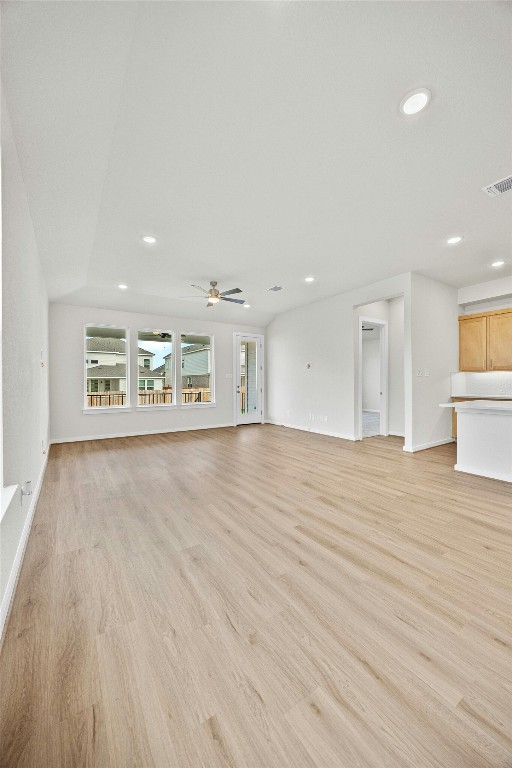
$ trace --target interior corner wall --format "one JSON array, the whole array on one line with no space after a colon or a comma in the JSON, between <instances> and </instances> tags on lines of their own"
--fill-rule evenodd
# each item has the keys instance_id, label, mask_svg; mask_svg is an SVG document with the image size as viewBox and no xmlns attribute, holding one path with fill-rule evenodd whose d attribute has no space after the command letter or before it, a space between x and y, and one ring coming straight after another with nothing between
<instances>
[{"instance_id":1,"label":"interior corner wall","mask_svg":"<svg viewBox=\"0 0 512 768\"><path fill-rule=\"evenodd\" d=\"M451 441L452 437L451 410L438 407L440 403L448 402L450 397L450 374L458 370L458 312L457 289L417 274L411 274L411 361L412 383L412 427L410 444L407 440L405 450L414 451Z\"/></svg>"},{"instance_id":2,"label":"interior corner wall","mask_svg":"<svg viewBox=\"0 0 512 768\"><path fill-rule=\"evenodd\" d=\"M234 332L264 335L264 328L214 322L208 319L203 321L85 307L53 303L50 307L49 331L51 364L50 373L50 437L52 442L63 442L213 427L232 426L234 422ZM138 409L135 404L130 410L84 412L84 338L85 326L96 324L112 325L129 329L132 358L132 372L136 373L134 351L136 351L138 330L161 328L174 332L179 340L181 333L209 334L214 337L215 405L180 407L170 409L159 407ZM131 380L136 382L136 374Z\"/></svg>"},{"instance_id":3,"label":"interior corner wall","mask_svg":"<svg viewBox=\"0 0 512 768\"><path fill-rule=\"evenodd\" d=\"M356 353L358 346L358 329L354 317L354 308L366 304L383 301L403 294L408 295L410 288L410 273L399 276L280 314L268 325L266 333L267 365L267 419L273 423L354 440L356 432L356 393L359 389ZM408 321L409 301L406 308L406 325Z\"/></svg>"},{"instance_id":4,"label":"interior corner wall","mask_svg":"<svg viewBox=\"0 0 512 768\"><path fill-rule=\"evenodd\" d=\"M43 474L48 446L48 300L24 185L5 101L2 104L2 215L3 237L2 260L2 315L3 327L2 346L3 380L3 475L4 485L21 485L31 479L33 495L22 498L19 488L0 523L1 553L0 564L1 612L0 632L3 625L14 588Z\"/></svg>"}]
</instances>

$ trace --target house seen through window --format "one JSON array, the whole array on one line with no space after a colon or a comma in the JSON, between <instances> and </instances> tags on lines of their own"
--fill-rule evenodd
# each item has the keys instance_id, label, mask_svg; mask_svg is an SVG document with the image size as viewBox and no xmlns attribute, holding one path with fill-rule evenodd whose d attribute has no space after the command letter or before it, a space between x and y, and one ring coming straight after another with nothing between
<instances>
[{"instance_id":1,"label":"house seen through window","mask_svg":"<svg viewBox=\"0 0 512 768\"><path fill-rule=\"evenodd\" d=\"M212 337L208 336L192 334L181 334L182 376L182 404L196 404L213 402L213 350Z\"/></svg>"},{"instance_id":2,"label":"house seen through window","mask_svg":"<svg viewBox=\"0 0 512 768\"><path fill-rule=\"evenodd\" d=\"M138 406L170 405L174 403L174 358L173 335L171 331L153 330L147 330L138 332Z\"/></svg>"},{"instance_id":3,"label":"house seen through window","mask_svg":"<svg viewBox=\"0 0 512 768\"><path fill-rule=\"evenodd\" d=\"M85 349L85 405L89 408L122 407L128 404L127 371L128 354L126 336L126 329L102 326L90 326L86 328Z\"/></svg>"}]
</instances>

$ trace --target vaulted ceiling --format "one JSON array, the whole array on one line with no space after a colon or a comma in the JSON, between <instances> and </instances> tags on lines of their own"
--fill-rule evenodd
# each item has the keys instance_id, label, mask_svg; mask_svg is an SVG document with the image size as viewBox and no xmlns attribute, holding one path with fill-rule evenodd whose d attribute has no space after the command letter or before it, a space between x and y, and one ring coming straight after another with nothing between
<instances>
[{"instance_id":1,"label":"vaulted ceiling","mask_svg":"<svg viewBox=\"0 0 512 768\"><path fill-rule=\"evenodd\" d=\"M91 2L3 2L2 46L3 84L38 245L52 300L65 302L254 324L265 323L281 311L409 270L458 286L497 278L489 263L499 258L508 262L499 274L512 273L512 192L492 200L480 188L512 172L512 16L509 2ZM205 285L214 278L223 289L239 286L251 309L179 299L192 294L190 283ZM432 90L431 104L417 116L405 117L398 109L403 95L419 85ZM459 233L465 237L458 246L448 246L445 239ZM151 233L159 239L154 246L143 244L140 236ZM281 292L266 291L275 284L284 286Z\"/></svg>"}]
</instances>

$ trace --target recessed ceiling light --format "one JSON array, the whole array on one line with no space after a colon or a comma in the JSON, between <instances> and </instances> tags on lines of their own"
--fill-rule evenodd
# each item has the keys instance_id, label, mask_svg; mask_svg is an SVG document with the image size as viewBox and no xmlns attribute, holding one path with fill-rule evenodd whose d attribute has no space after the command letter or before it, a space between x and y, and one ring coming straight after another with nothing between
<instances>
[{"instance_id":1,"label":"recessed ceiling light","mask_svg":"<svg viewBox=\"0 0 512 768\"><path fill-rule=\"evenodd\" d=\"M128 286L125 284L120 284L119 283L118 288L122 290L126 290Z\"/></svg>"},{"instance_id":2,"label":"recessed ceiling light","mask_svg":"<svg viewBox=\"0 0 512 768\"><path fill-rule=\"evenodd\" d=\"M142 241L148 244L154 244L157 242L157 238L154 236L150 235L146 235L141 237Z\"/></svg>"},{"instance_id":3,"label":"recessed ceiling light","mask_svg":"<svg viewBox=\"0 0 512 768\"><path fill-rule=\"evenodd\" d=\"M499 260L492 263L491 266L497 268L502 266L506 263L503 260Z\"/></svg>"},{"instance_id":4,"label":"recessed ceiling light","mask_svg":"<svg viewBox=\"0 0 512 768\"><path fill-rule=\"evenodd\" d=\"M452 236L454 237L450 237L447 241L448 244L456 244L462 241L462 236Z\"/></svg>"},{"instance_id":5,"label":"recessed ceiling light","mask_svg":"<svg viewBox=\"0 0 512 768\"><path fill-rule=\"evenodd\" d=\"M243 304L244 308L250 308L251 305L249 304L244 304L244 306Z\"/></svg>"},{"instance_id":6,"label":"recessed ceiling light","mask_svg":"<svg viewBox=\"0 0 512 768\"><path fill-rule=\"evenodd\" d=\"M400 110L407 116L416 114L425 108L431 99L431 94L429 90L425 88L420 88L412 91L403 98L400 104Z\"/></svg>"},{"instance_id":7,"label":"recessed ceiling light","mask_svg":"<svg viewBox=\"0 0 512 768\"><path fill-rule=\"evenodd\" d=\"M305 278L305 282L312 282L316 279L312 276L309 276Z\"/></svg>"}]
</instances>

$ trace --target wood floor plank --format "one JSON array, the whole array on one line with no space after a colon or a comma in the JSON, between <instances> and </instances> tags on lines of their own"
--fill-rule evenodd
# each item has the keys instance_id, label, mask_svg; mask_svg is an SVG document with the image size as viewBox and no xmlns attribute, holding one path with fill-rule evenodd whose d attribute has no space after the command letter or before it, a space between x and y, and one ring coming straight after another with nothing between
<instances>
[{"instance_id":1,"label":"wood floor plank","mask_svg":"<svg viewBox=\"0 0 512 768\"><path fill-rule=\"evenodd\" d=\"M266 425L53 445L0 658L0 768L474 768L512 768L512 486L454 472L454 448L451 444L413 455L403 453L401 439L378 437L355 443Z\"/></svg>"}]
</instances>

